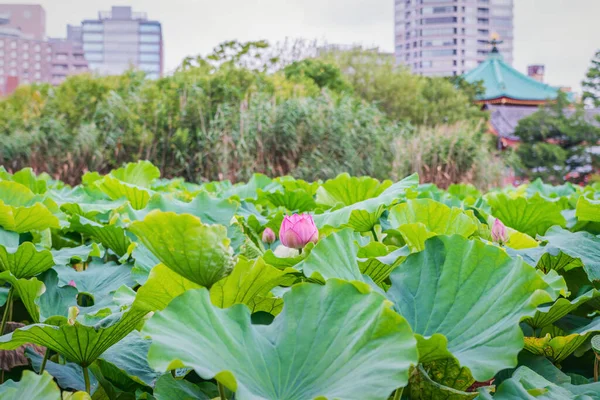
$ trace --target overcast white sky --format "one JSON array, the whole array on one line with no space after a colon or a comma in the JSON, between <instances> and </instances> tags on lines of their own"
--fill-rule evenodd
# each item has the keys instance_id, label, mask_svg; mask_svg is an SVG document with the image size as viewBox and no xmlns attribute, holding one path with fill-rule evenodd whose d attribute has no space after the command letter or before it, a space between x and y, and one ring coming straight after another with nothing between
<instances>
[{"instance_id":1,"label":"overcast white sky","mask_svg":"<svg viewBox=\"0 0 600 400\"><path fill-rule=\"evenodd\" d=\"M329 43L359 43L378 46L387 51L393 51L393 0L128 0L37 0L47 11L47 33L51 36L65 36L66 24L79 24L81 20L95 18L99 10L109 10L112 5L131 5L135 11L146 11L151 19L159 20L163 26L167 70L173 70L186 55L205 54L222 41L236 39L243 41L265 39L275 43L288 37L325 40ZM547 82L554 85L570 86L577 90L594 53L600 46L600 0L515 0L515 67L524 72L528 64L539 63L546 65ZM35 0L7 0L12 3L35 3Z\"/></svg>"}]
</instances>

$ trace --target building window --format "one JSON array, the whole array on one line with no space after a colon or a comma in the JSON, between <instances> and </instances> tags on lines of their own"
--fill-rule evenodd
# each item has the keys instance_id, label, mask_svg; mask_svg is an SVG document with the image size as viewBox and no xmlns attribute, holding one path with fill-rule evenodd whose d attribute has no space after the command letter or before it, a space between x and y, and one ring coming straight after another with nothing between
<instances>
[{"instance_id":1,"label":"building window","mask_svg":"<svg viewBox=\"0 0 600 400\"><path fill-rule=\"evenodd\" d=\"M454 17L438 17L436 18L428 18L422 19L422 23L426 25L433 24L455 23L456 23L458 18Z\"/></svg>"},{"instance_id":2,"label":"building window","mask_svg":"<svg viewBox=\"0 0 600 400\"><path fill-rule=\"evenodd\" d=\"M29 63L27 62L23 62L22 64L22 68L27 69L29 68Z\"/></svg>"},{"instance_id":3,"label":"building window","mask_svg":"<svg viewBox=\"0 0 600 400\"><path fill-rule=\"evenodd\" d=\"M2 40L0 40L0 48L4 47L4 41Z\"/></svg>"},{"instance_id":4,"label":"building window","mask_svg":"<svg viewBox=\"0 0 600 400\"><path fill-rule=\"evenodd\" d=\"M24 50L28 50L29 48L29 43L25 42L22 45L22 49Z\"/></svg>"},{"instance_id":5,"label":"building window","mask_svg":"<svg viewBox=\"0 0 600 400\"><path fill-rule=\"evenodd\" d=\"M41 74L40 72L36 72L34 75L35 79L39 79L38 80L41 78Z\"/></svg>"},{"instance_id":6,"label":"building window","mask_svg":"<svg viewBox=\"0 0 600 400\"><path fill-rule=\"evenodd\" d=\"M140 52L159 52L160 50L160 44L140 44L139 47Z\"/></svg>"},{"instance_id":7,"label":"building window","mask_svg":"<svg viewBox=\"0 0 600 400\"><path fill-rule=\"evenodd\" d=\"M40 52L41 48L39 44L37 45L35 45L34 49L36 52Z\"/></svg>"},{"instance_id":8,"label":"building window","mask_svg":"<svg viewBox=\"0 0 600 400\"><path fill-rule=\"evenodd\" d=\"M89 61L103 61L103 54L101 53L97 53L93 52L91 53L87 53L86 55L86 59Z\"/></svg>"},{"instance_id":9,"label":"building window","mask_svg":"<svg viewBox=\"0 0 600 400\"><path fill-rule=\"evenodd\" d=\"M140 69L146 72L160 72L160 65L156 64L141 64L140 67Z\"/></svg>"},{"instance_id":10,"label":"building window","mask_svg":"<svg viewBox=\"0 0 600 400\"><path fill-rule=\"evenodd\" d=\"M161 29L160 25L156 24L140 24L139 31L143 33L157 33L161 31Z\"/></svg>"},{"instance_id":11,"label":"building window","mask_svg":"<svg viewBox=\"0 0 600 400\"><path fill-rule=\"evenodd\" d=\"M9 76L17 76L17 72L16 69L11 69L9 72Z\"/></svg>"},{"instance_id":12,"label":"building window","mask_svg":"<svg viewBox=\"0 0 600 400\"><path fill-rule=\"evenodd\" d=\"M34 58L36 61L40 61L41 60L41 56L39 54L35 54Z\"/></svg>"},{"instance_id":13,"label":"building window","mask_svg":"<svg viewBox=\"0 0 600 400\"><path fill-rule=\"evenodd\" d=\"M426 15L457 12L457 7L449 6L442 6L440 7L425 7L421 9L421 14Z\"/></svg>"},{"instance_id":14,"label":"building window","mask_svg":"<svg viewBox=\"0 0 600 400\"><path fill-rule=\"evenodd\" d=\"M495 26L509 27L513 24L511 19L505 19L495 18L492 20L492 24Z\"/></svg>"},{"instance_id":15,"label":"building window","mask_svg":"<svg viewBox=\"0 0 600 400\"><path fill-rule=\"evenodd\" d=\"M57 59L55 60L63 61L68 59L68 54L64 53L57 53L55 58Z\"/></svg>"},{"instance_id":16,"label":"building window","mask_svg":"<svg viewBox=\"0 0 600 400\"><path fill-rule=\"evenodd\" d=\"M432 28L430 29L422 29L421 32L421 36L425 37L430 36L439 36L452 35L456 33L456 29L454 28Z\"/></svg>"},{"instance_id":17,"label":"building window","mask_svg":"<svg viewBox=\"0 0 600 400\"><path fill-rule=\"evenodd\" d=\"M100 32L104 31L104 25L101 23L91 23L87 22L83 24L83 32Z\"/></svg>"},{"instance_id":18,"label":"building window","mask_svg":"<svg viewBox=\"0 0 600 400\"><path fill-rule=\"evenodd\" d=\"M10 45L11 49L16 49L17 47L17 43L13 41Z\"/></svg>"},{"instance_id":19,"label":"building window","mask_svg":"<svg viewBox=\"0 0 600 400\"><path fill-rule=\"evenodd\" d=\"M10 58L15 58L17 57L17 53L14 51L12 51L10 55L12 57Z\"/></svg>"},{"instance_id":20,"label":"building window","mask_svg":"<svg viewBox=\"0 0 600 400\"><path fill-rule=\"evenodd\" d=\"M34 67L37 71L38 70L41 68L41 64L38 62L39 63L35 63Z\"/></svg>"},{"instance_id":21,"label":"building window","mask_svg":"<svg viewBox=\"0 0 600 400\"><path fill-rule=\"evenodd\" d=\"M483 35L488 36L489 34L489 30L485 29L478 29L477 33L480 35Z\"/></svg>"},{"instance_id":22,"label":"building window","mask_svg":"<svg viewBox=\"0 0 600 400\"><path fill-rule=\"evenodd\" d=\"M159 35L141 34L139 37L140 42L143 43L160 43L160 37Z\"/></svg>"},{"instance_id":23,"label":"building window","mask_svg":"<svg viewBox=\"0 0 600 400\"><path fill-rule=\"evenodd\" d=\"M12 67L16 67L17 63L16 65L16 61L12 60L9 65Z\"/></svg>"},{"instance_id":24,"label":"building window","mask_svg":"<svg viewBox=\"0 0 600 400\"><path fill-rule=\"evenodd\" d=\"M487 18L478 18L477 21L480 24L489 24L489 19Z\"/></svg>"},{"instance_id":25,"label":"building window","mask_svg":"<svg viewBox=\"0 0 600 400\"><path fill-rule=\"evenodd\" d=\"M422 51L422 56L425 57L438 57L445 56L454 55L456 54L456 50L452 49L442 49L440 50L430 50Z\"/></svg>"},{"instance_id":26,"label":"building window","mask_svg":"<svg viewBox=\"0 0 600 400\"><path fill-rule=\"evenodd\" d=\"M27 53L23 53L22 56L22 58L26 60L29 59L29 54Z\"/></svg>"},{"instance_id":27,"label":"building window","mask_svg":"<svg viewBox=\"0 0 600 400\"><path fill-rule=\"evenodd\" d=\"M83 41L86 42L102 42L104 39L104 34L102 33L84 33L83 36Z\"/></svg>"},{"instance_id":28,"label":"building window","mask_svg":"<svg viewBox=\"0 0 600 400\"><path fill-rule=\"evenodd\" d=\"M96 51L103 51L104 49L104 45L101 43L84 43L83 47L85 52ZM87 53L86 56L87 58Z\"/></svg>"}]
</instances>

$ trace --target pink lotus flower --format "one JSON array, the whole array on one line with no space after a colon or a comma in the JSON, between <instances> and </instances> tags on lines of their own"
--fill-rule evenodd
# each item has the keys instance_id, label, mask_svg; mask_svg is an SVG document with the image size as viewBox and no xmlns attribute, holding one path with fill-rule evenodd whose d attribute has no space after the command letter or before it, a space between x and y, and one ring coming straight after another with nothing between
<instances>
[{"instance_id":1,"label":"pink lotus flower","mask_svg":"<svg viewBox=\"0 0 600 400\"><path fill-rule=\"evenodd\" d=\"M76 287L76 284L74 280L70 280L70 282L68 284L69 286Z\"/></svg>"},{"instance_id":2,"label":"pink lotus flower","mask_svg":"<svg viewBox=\"0 0 600 400\"><path fill-rule=\"evenodd\" d=\"M307 214L294 214L290 216L285 216L281 226L279 234L281 243L285 246L289 248L301 249L310 242L317 243L319 235L318 230L311 215Z\"/></svg>"},{"instance_id":3,"label":"pink lotus flower","mask_svg":"<svg viewBox=\"0 0 600 400\"><path fill-rule=\"evenodd\" d=\"M262 241L268 244L269 244L273 243L276 239L276 236L274 232L271 228L266 228L263 232L262 237Z\"/></svg>"},{"instance_id":4,"label":"pink lotus flower","mask_svg":"<svg viewBox=\"0 0 600 400\"><path fill-rule=\"evenodd\" d=\"M493 224L491 231L492 238L494 242L501 244L508 242L509 238L509 236L506 227L500 220L496 218Z\"/></svg>"}]
</instances>

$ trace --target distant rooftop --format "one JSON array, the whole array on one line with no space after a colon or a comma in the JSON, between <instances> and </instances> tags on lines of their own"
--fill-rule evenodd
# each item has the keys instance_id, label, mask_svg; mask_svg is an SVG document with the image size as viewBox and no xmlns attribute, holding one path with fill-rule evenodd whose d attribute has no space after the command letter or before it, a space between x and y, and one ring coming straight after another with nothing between
<instances>
[{"instance_id":1,"label":"distant rooftop","mask_svg":"<svg viewBox=\"0 0 600 400\"><path fill-rule=\"evenodd\" d=\"M531 105L542 104L549 100L555 100L561 89L541 82L520 72L505 62L495 46L495 42L493 42L494 47L487 60L482 63L477 67L464 75L465 81L473 83L482 80L485 88L485 93L476 100L483 102L495 102L496 99L500 103L530 104Z\"/></svg>"},{"instance_id":2,"label":"distant rooftop","mask_svg":"<svg viewBox=\"0 0 600 400\"><path fill-rule=\"evenodd\" d=\"M133 12L131 7L127 6L113 6L111 11L99 11L99 20L131 20L146 21L148 18L147 13L143 12Z\"/></svg>"}]
</instances>

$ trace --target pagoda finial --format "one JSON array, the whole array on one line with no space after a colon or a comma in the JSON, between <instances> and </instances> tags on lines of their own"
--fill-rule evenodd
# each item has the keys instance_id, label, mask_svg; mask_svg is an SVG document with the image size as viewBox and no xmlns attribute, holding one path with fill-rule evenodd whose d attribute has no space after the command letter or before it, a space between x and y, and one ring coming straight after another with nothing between
<instances>
[{"instance_id":1,"label":"pagoda finial","mask_svg":"<svg viewBox=\"0 0 600 400\"><path fill-rule=\"evenodd\" d=\"M502 44L504 42L499 40L500 38L499 34L495 32L491 34L490 39L489 41L486 41L486 43L492 46L491 52L489 53L494 54L499 54L498 45Z\"/></svg>"}]
</instances>

